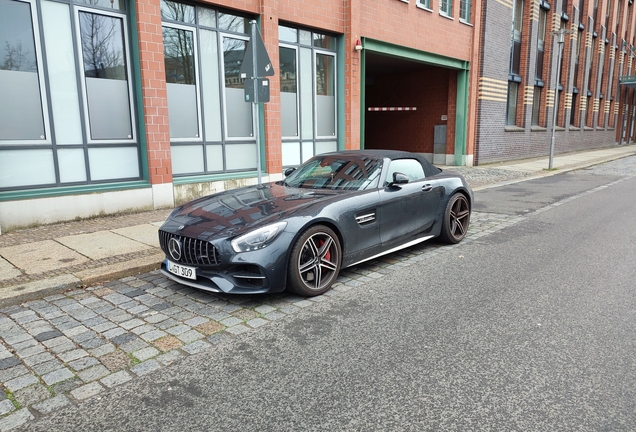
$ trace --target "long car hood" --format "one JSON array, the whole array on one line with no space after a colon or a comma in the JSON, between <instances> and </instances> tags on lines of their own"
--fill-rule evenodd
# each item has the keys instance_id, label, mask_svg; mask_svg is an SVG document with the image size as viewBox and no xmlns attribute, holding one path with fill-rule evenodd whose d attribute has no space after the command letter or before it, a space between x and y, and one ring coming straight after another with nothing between
<instances>
[{"instance_id":1,"label":"long car hood","mask_svg":"<svg viewBox=\"0 0 636 432\"><path fill-rule=\"evenodd\" d=\"M261 226L293 216L308 216L315 215L323 206L325 202L351 192L316 189L303 189L287 187L277 183L269 183L259 186L251 186L224 192L197 199L175 209L162 227L165 231L182 234L186 236L209 240L235 236Z\"/></svg>"}]
</instances>

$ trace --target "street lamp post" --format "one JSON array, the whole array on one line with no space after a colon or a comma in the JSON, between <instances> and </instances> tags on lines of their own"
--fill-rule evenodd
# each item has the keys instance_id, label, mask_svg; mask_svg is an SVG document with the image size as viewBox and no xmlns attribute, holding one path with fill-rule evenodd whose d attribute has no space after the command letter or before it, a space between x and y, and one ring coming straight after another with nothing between
<instances>
[{"instance_id":1,"label":"street lamp post","mask_svg":"<svg viewBox=\"0 0 636 432\"><path fill-rule=\"evenodd\" d=\"M560 80L561 65L561 61L564 39L565 34L571 34L575 31L563 28L552 32L553 35L558 35L557 73L555 85L555 91L553 113L553 119L551 141L549 159L549 165L548 169L553 169L553 163L555 143L555 130L557 121L558 109L558 101L559 97L558 88Z\"/></svg>"}]
</instances>

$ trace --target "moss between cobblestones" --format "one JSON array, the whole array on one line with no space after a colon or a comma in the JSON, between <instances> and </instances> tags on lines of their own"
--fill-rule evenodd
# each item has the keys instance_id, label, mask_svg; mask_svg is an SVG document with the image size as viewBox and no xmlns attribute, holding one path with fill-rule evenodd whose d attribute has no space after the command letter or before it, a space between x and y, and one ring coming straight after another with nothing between
<instances>
[{"instance_id":1,"label":"moss between cobblestones","mask_svg":"<svg viewBox=\"0 0 636 432\"><path fill-rule=\"evenodd\" d=\"M130 353L127 353L127 355L131 362L131 367L141 363L141 361L135 357Z\"/></svg>"},{"instance_id":2,"label":"moss between cobblestones","mask_svg":"<svg viewBox=\"0 0 636 432\"><path fill-rule=\"evenodd\" d=\"M56 394L52 386L45 386L47 390L48 390L51 395L51 396L55 396Z\"/></svg>"},{"instance_id":3,"label":"moss between cobblestones","mask_svg":"<svg viewBox=\"0 0 636 432\"><path fill-rule=\"evenodd\" d=\"M23 407L22 406L16 399L12 392L8 391L6 391L7 399L9 399L15 407L17 411L18 410Z\"/></svg>"}]
</instances>

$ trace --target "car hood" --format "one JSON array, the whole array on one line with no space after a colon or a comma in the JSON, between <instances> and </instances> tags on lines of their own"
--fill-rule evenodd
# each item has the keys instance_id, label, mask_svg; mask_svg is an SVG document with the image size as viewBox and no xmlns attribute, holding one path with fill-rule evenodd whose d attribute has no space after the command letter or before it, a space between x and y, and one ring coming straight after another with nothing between
<instances>
[{"instance_id":1,"label":"car hood","mask_svg":"<svg viewBox=\"0 0 636 432\"><path fill-rule=\"evenodd\" d=\"M294 216L313 216L319 212L325 202L351 192L317 189L291 188L278 183L268 183L263 185L247 187L224 192L197 199L176 208L162 227L163 230L191 237L209 240L236 236L256 228Z\"/></svg>"}]
</instances>

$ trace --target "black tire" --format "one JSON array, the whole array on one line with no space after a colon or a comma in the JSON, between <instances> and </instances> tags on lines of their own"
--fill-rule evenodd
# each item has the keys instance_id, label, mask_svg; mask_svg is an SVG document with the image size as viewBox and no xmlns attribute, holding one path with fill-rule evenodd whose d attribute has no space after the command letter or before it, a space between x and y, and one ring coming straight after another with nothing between
<instances>
[{"instance_id":1,"label":"black tire","mask_svg":"<svg viewBox=\"0 0 636 432\"><path fill-rule=\"evenodd\" d=\"M471 212L468 200L462 193L457 193L450 198L446 207L443 218L443 222L441 232L439 237L441 241L451 244L459 243L466 235L468 230Z\"/></svg>"},{"instance_id":2,"label":"black tire","mask_svg":"<svg viewBox=\"0 0 636 432\"><path fill-rule=\"evenodd\" d=\"M337 235L328 227L321 225L316 225L303 232L292 248L288 268L288 289L301 296L316 296L324 293L329 290L337 278L340 269L342 257L341 248Z\"/></svg>"}]
</instances>

